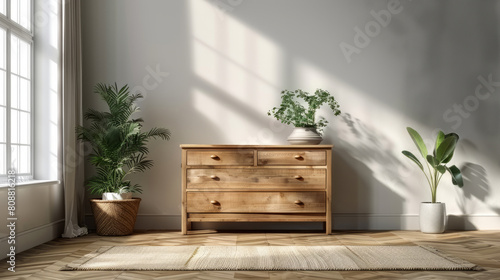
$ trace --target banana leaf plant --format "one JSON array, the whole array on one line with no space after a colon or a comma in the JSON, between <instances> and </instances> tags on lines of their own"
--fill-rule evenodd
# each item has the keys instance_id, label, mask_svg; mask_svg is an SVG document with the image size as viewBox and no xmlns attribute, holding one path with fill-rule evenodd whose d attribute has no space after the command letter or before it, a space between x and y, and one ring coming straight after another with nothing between
<instances>
[{"instance_id":1,"label":"banana leaf plant","mask_svg":"<svg viewBox=\"0 0 500 280\"><path fill-rule=\"evenodd\" d=\"M153 161L146 158L149 152L147 145L151 139L159 138L165 140L170 139L170 133L167 129L154 127L147 131L141 131L143 119L139 118L135 119L131 116L141 109L134 104L137 100L144 97L140 94L130 94L128 85L119 88L115 85L96 84L95 91L108 106L108 111L98 111L91 108L84 114L84 118L90 122L87 126L80 126L76 127L77 138L90 144L93 153L89 155L89 162L96 167L96 175L88 180L87 185L91 193L98 194L109 192L117 193L134 192L142 193L141 185L132 184L128 176L137 172L143 172L153 167Z\"/></svg>"},{"instance_id":2,"label":"banana leaf plant","mask_svg":"<svg viewBox=\"0 0 500 280\"><path fill-rule=\"evenodd\" d=\"M459 168L454 165L448 167L447 165L451 160L454 154L455 148L460 137L455 133L450 133L445 135L442 131L439 131L432 154L429 154L426 146L422 138L417 131L407 126L407 130L421 155L424 159L425 167L414 154L406 150L402 151L403 154L415 163L424 174L430 187L432 198L432 203L436 203L436 192L443 175L447 172L451 175L452 183L459 187L463 187L463 179Z\"/></svg>"}]
</instances>

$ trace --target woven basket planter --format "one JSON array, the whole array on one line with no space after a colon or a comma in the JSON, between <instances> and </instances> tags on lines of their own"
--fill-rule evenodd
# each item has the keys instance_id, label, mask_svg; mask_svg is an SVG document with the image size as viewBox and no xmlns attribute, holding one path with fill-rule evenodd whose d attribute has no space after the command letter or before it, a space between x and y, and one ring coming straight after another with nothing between
<instances>
[{"instance_id":1,"label":"woven basket planter","mask_svg":"<svg viewBox=\"0 0 500 280\"><path fill-rule=\"evenodd\" d=\"M96 224L97 231L97 235L118 236L129 235L133 233L134 226L136 221L138 211L141 198L131 198L133 199L115 200L111 200L91 199L90 201L92 210Z\"/></svg>"}]
</instances>

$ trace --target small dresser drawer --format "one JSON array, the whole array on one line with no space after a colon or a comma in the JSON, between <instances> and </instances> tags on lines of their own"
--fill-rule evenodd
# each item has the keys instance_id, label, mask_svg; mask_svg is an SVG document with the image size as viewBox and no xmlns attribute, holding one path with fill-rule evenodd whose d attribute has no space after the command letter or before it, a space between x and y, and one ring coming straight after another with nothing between
<instances>
[{"instance_id":1,"label":"small dresser drawer","mask_svg":"<svg viewBox=\"0 0 500 280\"><path fill-rule=\"evenodd\" d=\"M254 162L254 151L245 149L227 149L223 150L191 150L187 151L187 165L191 166L204 165L214 166L221 165L253 166Z\"/></svg>"},{"instance_id":2,"label":"small dresser drawer","mask_svg":"<svg viewBox=\"0 0 500 280\"><path fill-rule=\"evenodd\" d=\"M325 192L321 191L315 192L187 192L187 212L194 213L288 213L326 213Z\"/></svg>"},{"instance_id":3,"label":"small dresser drawer","mask_svg":"<svg viewBox=\"0 0 500 280\"><path fill-rule=\"evenodd\" d=\"M257 152L257 161L259 166L282 165L312 166L322 166L326 165L326 151L312 151L296 150L268 151L263 150Z\"/></svg>"},{"instance_id":4,"label":"small dresser drawer","mask_svg":"<svg viewBox=\"0 0 500 280\"><path fill-rule=\"evenodd\" d=\"M193 169L187 170L187 189L238 189L238 188L251 190L260 189L282 189L303 190L320 189L324 190L326 187L326 169L305 169L299 168L295 169L267 168L244 168L240 169L228 168L206 169L207 168Z\"/></svg>"}]
</instances>

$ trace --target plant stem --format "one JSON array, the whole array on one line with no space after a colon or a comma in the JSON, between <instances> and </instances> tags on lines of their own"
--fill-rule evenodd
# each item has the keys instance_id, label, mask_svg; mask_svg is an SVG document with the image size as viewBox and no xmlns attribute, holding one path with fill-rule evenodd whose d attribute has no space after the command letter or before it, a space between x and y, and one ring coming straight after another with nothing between
<instances>
[{"instance_id":1,"label":"plant stem","mask_svg":"<svg viewBox=\"0 0 500 280\"><path fill-rule=\"evenodd\" d=\"M431 197L433 204L435 201L435 192L433 182L434 184L434 177L432 176L432 172L427 161L425 161L429 174L429 177L431 178L427 178L427 174L426 173L426 177L428 180L429 185L431 192ZM425 172L424 173L425 175Z\"/></svg>"},{"instance_id":2,"label":"plant stem","mask_svg":"<svg viewBox=\"0 0 500 280\"><path fill-rule=\"evenodd\" d=\"M434 173L434 180L432 196L432 203L436 203L436 196L438 180L438 172L435 168Z\"/></svg>"}]
</instances>

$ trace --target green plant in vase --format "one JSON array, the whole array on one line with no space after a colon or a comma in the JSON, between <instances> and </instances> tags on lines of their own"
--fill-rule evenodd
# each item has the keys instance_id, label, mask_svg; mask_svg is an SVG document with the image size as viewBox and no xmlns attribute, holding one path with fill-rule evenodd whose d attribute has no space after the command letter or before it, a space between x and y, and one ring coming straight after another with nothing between
<instances>
[{"instance_id":1,"label":"green plant in vase","mask_svg":"<svg viewBox=\"0 0 500 280\"><path fill-rule=\"evenodd\" d=\"M328 121L322 117L317 117L316 112L322 105L327 104L336 116L340 115L339 105L334 96L325 90L318 89L312 94L298 89L294 91L286 90L281 91L281 103L279 107L275 107L268 111L268 115L273 117L285 124L292 125L296 128L288 140L291 144L319 144L322 139L321 135L324 129L327 125Z\"/></svg>"},{"instance_id":2,"label":"green plant in vase","mask_svg":"<svg viewBox=\"0 0 500 280\"><path fill-rule=\"evenodd\" d=\"M90 144L93 153L89 156L90 163L95 166L97 174L88 180L87 186L92 194L115 193L119 194L136 192L142 193L141 185L131 183L128 176L134 173L145 171L153 166L153 161L146 158L149 151L147 145L151 139L161 138L168 141L170 134L168 129L152 127L149 131L142 131L143 119L139 118L135 119L131 117L141 109L135 105L136 101L144 96L140 94L130 94L127 84L119 89L116 85L96 84L95 91L108 106L108 111L99 111L91 108L84 114L84 118L91 122L86 126L78 126L76 130L78 138Z\"/></svg>"},{"instance_id":3,"label":"green plant in vase","mask_svg":"<svg viewBox=\"0 0 500 280\"><path fill-rule=\"evenodd\" d=\"M439 130L435 143L435 147L430 154L422 138L418 132L407 126L408 133L415 144L420 154L423 158L423 163L411 152L405 150L401 152L416 164L417 166L424 174L431 191L431 202L422 202L420 208L420 228L423 233L441 233L445 230L446 220L446 211L445 204L436 201L437 189L444 175L449 172L453 184L463 188L463 179L459 168L455 165L447 166L453 157L459 137L456 133L445 134Z\"/></svg>"}]
</instances>

